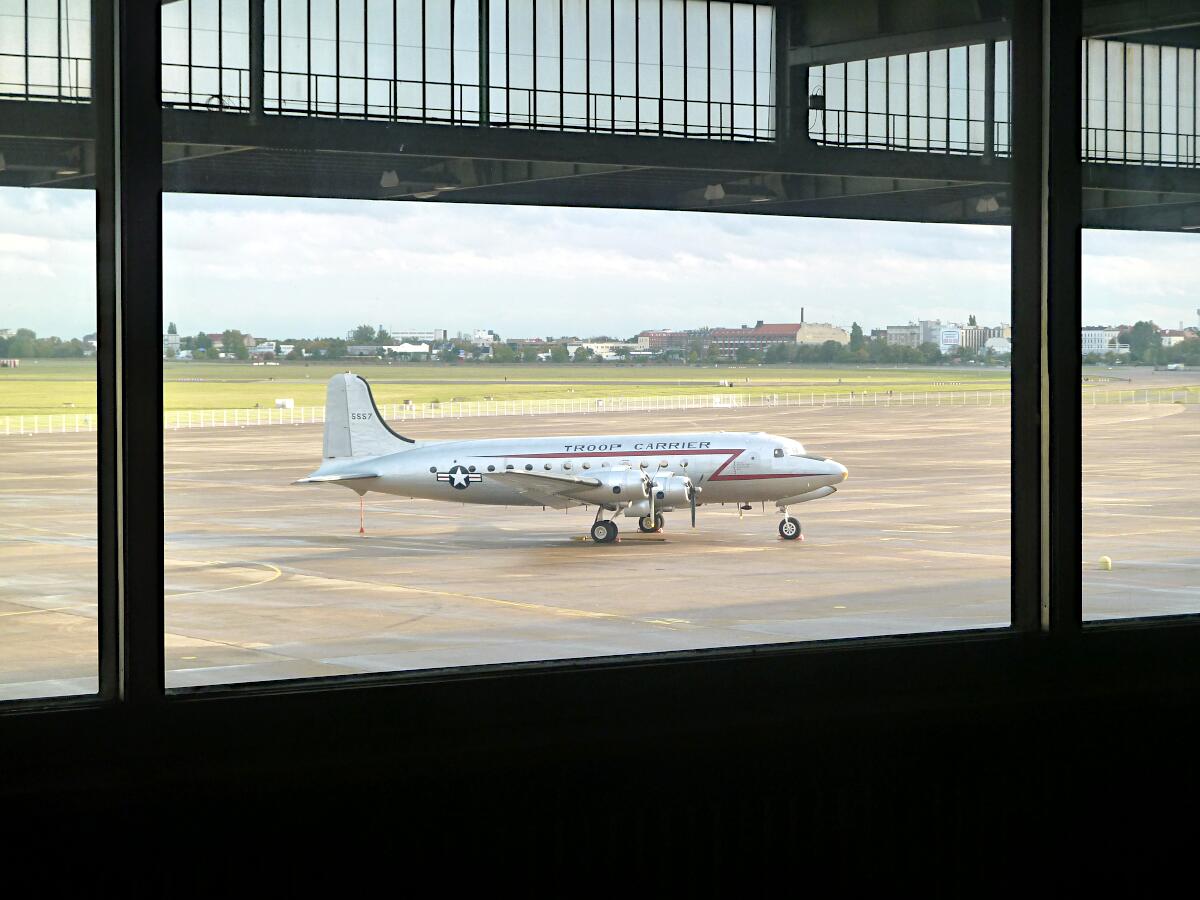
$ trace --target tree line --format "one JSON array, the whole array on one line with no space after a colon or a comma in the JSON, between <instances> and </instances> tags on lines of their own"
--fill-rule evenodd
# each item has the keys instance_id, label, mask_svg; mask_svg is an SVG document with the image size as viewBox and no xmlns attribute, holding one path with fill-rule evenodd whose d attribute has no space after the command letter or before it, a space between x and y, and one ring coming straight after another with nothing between
<instances>
[{"instance_id":1,"label":"tree line","mask_svg":"<svg viewBox=\"0 0 1200 900\"><path fill-rule=\"evenodd\" d=\"M10 337L0 337L0 358L82 358L92 349L79 339L63 340L57 337L39 338L33 330L21 327Z\"/></svg>"},{"instance_id":2,"label":"tree line","mask_svg":"<svg viewBox=\"0 0 1200 900\"><path fill-rule=\"evenodd\" d=\"M1084 363L1100 363L1115 364L1128 362L1133 364L1154 365L1184 364L1190 366L1200 366L1200 339L1193 337L1169 347L1163 346L1163 339L1158 327L1151 321L1139 321L1130 328L1119 333L1117 343L1129 345L1128 354L1118 354L1115 350L1104 353L1089 353L1084 356Z\"/></svg>"}]
</instances>

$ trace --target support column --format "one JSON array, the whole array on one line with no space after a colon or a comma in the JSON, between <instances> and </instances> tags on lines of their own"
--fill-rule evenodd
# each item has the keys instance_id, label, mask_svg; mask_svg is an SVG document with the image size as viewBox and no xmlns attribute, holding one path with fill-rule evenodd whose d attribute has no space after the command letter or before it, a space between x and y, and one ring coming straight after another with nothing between
<instances>
[{"instance_id":1,"label":"support column","mask_svg":"<svg viewBox=\"0 0 1200 900\"><path fill-rule=\"evenodd\" d=\"M156 702L163 696L163 565L161 320L161 117L160 6L133 0L93 4L95 62L97 258L100 493L100 595L101 693L106 697L136 703Z\"/></svg>"},{"instance_id":2,"label":"support column","mask_svg":"<svg viewBox=\"0 0 1200 900\"><path fill-rule=\"evenodd\" d=\"M249 36L249 79L250 83L249 98L251 124L257 124L262 118L264 107L265 79L265 0L249 0L250 25ZM282 73L282 60L279 67Z\"/></svg>"},{"instance_id":3,"label":"support column","mask_svg":"<svg viewBox=\"0 0 1200 900\"><path fill-rule=\"evenodd\" d=\"M1081 545L1080 245L1081 241L1080 79L1081 13L1079 0L1042 0L1013 4L1012 302L1013 306L1012 533L1012 621L1019 630L1069 633L1079 630L1081 615L1080 549Z\"/></svg>"},{"instance_id":4,"label":"support column","mask_svg":"<svg viewBox=\"0 0 1200 900\"><path fill-rule=\"evenodd\" d=\"M995 41L989 38L985 43L984 77L984 139L983 160L986 164L990 164L994 158L995 143Z\"/></svg>"},{"instance_id":5,"label":"support column","mask_svg":"<svg viewBox=\"0 0 1200 900\"><path fill-rule=\"evenodd\" d=\"M490 0L478 0L479 6L478 16L479 28L478 40L479 52L479 126L486 128L490 126ZM505 47L505 52L509 53L509 48Z\"/></svg>"},{"instance_id":6,"label":"support column","mask_svg":"<svg viewBox=\"0 0 1200 900\"><path fill-rule=\"evenodd\" d=\"M775 111L774 120L776 132L776 141L786 143L791 136L793 111L791 103L792 87L792 69L789 58L789 53L791 42L790 30L792 21L792 11L790 5L778 4L774 6L775 48L775 71L774 75ZM807 107L807 74L805 70L805 103Z\"/></svg>"}]
</instances>

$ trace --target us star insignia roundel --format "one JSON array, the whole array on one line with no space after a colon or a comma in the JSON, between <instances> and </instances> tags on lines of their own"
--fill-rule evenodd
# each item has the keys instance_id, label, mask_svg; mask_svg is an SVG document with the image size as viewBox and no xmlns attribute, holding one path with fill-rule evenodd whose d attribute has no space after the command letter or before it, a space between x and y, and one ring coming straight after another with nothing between
<instances>
[{"instance_id":1,"label":"us star insignia roundel","mask_svg":"<svg viewBox=\"0 0 1200 900\"><path fill-rule=\"evenodd\" d=\"M441 482L449 482L452 487L461 490L465 489L473 482L481 482L483 478L482 474L470 472L462 465L455 465L445 472L436 473L437 480Z\"/></svg>"}]
</instances>

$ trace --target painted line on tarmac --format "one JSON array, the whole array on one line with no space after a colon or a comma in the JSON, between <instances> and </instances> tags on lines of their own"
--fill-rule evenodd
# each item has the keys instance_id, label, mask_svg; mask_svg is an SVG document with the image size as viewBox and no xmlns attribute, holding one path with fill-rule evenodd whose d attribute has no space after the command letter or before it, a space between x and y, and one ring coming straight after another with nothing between
<instances>
[{"instance_id":1,"label":"painted line on tarmac","mask_svg":"<svg viewBox=\"0 0 1200 900\"><path fill-rule=\"evenodd\" d=\"M87 540L96 540L96 536L94 533L89 535L75 533L52 529L47 529L25 524L0 521L0 527L5 527L18 530L25 530L34 531L58 537L69 537Z\"/></svg>"},{"instance_id":2,"label":"painted line on tarmac","mask_svg":"<svg viewBox=\"0 0 1200 900\"><path fill-rule=\"evenodd\" d=\"M238 562L238 566L263 566L273 571L269 577L256 582L209 589L165 594L163 598L170 600L182 597L223 592L260 586L271 582L282 576L282 571L276 566L270 563L250 562Z\"/></svg>"},{"instance_id":3,"label":"painted line on tarmac","mask_svg":"<svg viewBox=\"0 0 1200 900\"><path fill-rule=\"evenodd\" d=\"M82 604L78 605L45 608L33 609L0 613L0 617L6 617L74 610L94 608L97 604Z\"/></svg>"},{"instance_id":4,"label":"painted line on tarmac","mask_svg":"<svg viewBox=\"0 0 1200 900\"><path fill-rule=\"evenodd\" d=\"M364 581L312 574L288 567L287 572L310 578L318 578L325 581L364 586L375 590L394 591L475 601L533 612L546 613L564 617L622 621L666 627L673 627L679 624L696 625L688 620L676 619L647 618L602 611L581 610L520 601L515 601L466 593L408 586L399 584Z\"/></svg>"}]
</instances>

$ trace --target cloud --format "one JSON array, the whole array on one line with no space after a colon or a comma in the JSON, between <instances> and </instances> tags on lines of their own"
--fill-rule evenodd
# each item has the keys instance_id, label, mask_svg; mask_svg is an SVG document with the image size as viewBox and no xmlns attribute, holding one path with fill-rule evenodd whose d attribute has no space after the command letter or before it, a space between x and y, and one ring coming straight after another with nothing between
<instances>
[{"instance_id":1,"label":"cloud","mask_svg":"<svg viewBox=\"0 0 1200 900\"><path fill-rule=\"evenodd\" d=\"M918 318L1009 320L1009 230L1002 228L665 212L243 197L174 194L164 196L164 316L188 332L236 327L259 335L279 337L338 334L364 321L391 327L469 329L488 326L507 336L604 333L626 336L646 327L739 324L760 318L779 321L806 319L877 327ZM0 189L0 272L5 284L4 327L26 325L44 333L80 334L93 328L94 208L85 192ZM1095 321L1190 320L1195 305L1196 236L1088 232L1084 243L1085 318Z\"/></svg>"},{"instance_id":2,"label":"cloud","mask_svg":"<svg viewBox=\"0 0 1200 900\"><path fill-rule=\"evenodd\" d=\"M860 321L882 324L927 308L930 299L968 298L958 314L1007 319L1007 240L997 240L996 230L739 216L734 218L695 213L299 200L286 203L227 197L168 197L165 206L165 292L171 319L190 320L200 308L211 314L253 314L243 329L287 335L342 332L359 320L403 327L492 328L509 335L602 332L627 335L644 327L736 323L757 318L798 319L802 305L809 320ZM253 304L238 298L253 290Z\"/></svg>"},{"instance_id":3,"label":"cloud","mask_svg":"<svg viewBox=\"0 0 1200 900\"><path fill-rule=\"evenodd\" d=\"M0 328L32 327L41 334L75 337L95 330L95 210L91 193L3 188L0 192Z\"/></svg>"}]
</instances>

